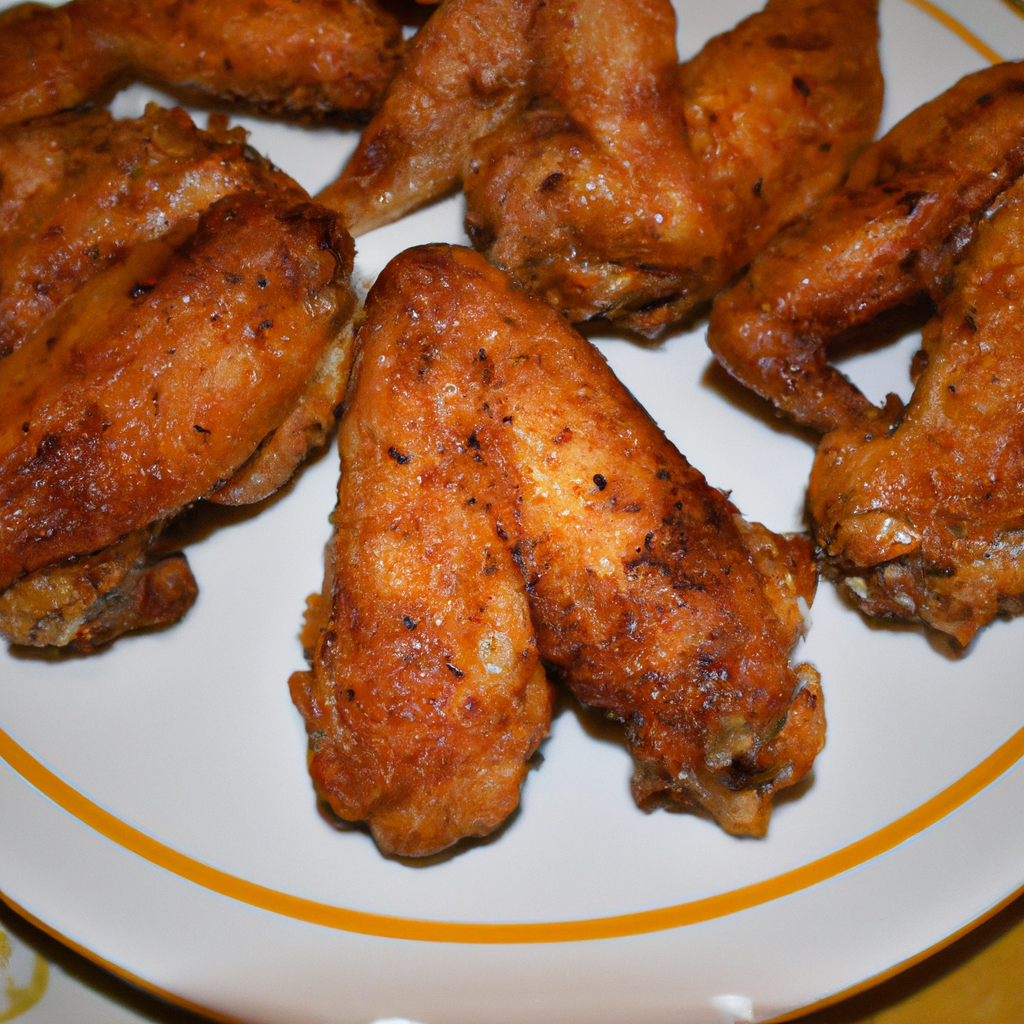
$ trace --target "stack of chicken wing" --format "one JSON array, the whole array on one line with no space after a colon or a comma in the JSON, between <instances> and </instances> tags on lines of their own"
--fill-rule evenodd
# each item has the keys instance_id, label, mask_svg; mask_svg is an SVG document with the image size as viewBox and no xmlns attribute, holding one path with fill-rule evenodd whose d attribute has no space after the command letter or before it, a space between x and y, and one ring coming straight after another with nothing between
<instances>
[{"instance_id":1,"label":"stack of chicken wing","mask_svg":"<svg viewBox=\"0 0 1024 1024\"><path fill-rule=\"evenodd\" d=\"M650 336L712 308L709 343L729 372L824 436L810 483L809 511L819 562L872 615L919 619L966 643L981 625L1024 604L1017 398L1016 338L1024 71L1007 64L967 78L872 145L882 102L876 0L775 0L680 64L670 0L444 0L406 46L399 18L372 0L268 0L263 5L75 0L57 9L27 4L0 14L0 631L13 643L91 650L132 629L172 624L197 596L184 555L161 547L164 525L195 502L252 503L271 495L329 435L339 411L342 472L323 589L310 600L302 637L311 668L291 677L292 696L307 724L312 783L335 816L367 823L382 852L420 857L494 830L508 817L551 719L555 682L625 725L637 805L700 809L733 834L764 835L774 794L806 777L825 740L819 674L791 661L818 578L813 543L751 523L678 452L571 324L600 318ZM218 114L201 130L184 113L151 105L141 119L117 121L96 105L134 78L187 97L306 122L370 120L349 165L314 202ZM922 293L934 304L913 401L874 408L827 360L828 339ZM462 186L473 250L437 244L399 254L376 280L355 333L351 240Z\"/></svg>"}]
</instances>

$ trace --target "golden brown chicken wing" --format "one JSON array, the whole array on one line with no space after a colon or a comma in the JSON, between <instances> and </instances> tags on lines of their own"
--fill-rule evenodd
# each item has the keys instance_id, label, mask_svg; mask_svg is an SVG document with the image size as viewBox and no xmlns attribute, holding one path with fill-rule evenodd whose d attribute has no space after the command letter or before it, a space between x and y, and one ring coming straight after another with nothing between
<instances>
[{"instance_id":1,"label":"golden brown chicken wing","mask_svg":"<svg viewBox=\"0 0 1024 1024\"><path fill-rule=\"evenodd\" d=\"M29 2L0 13L0 126L82 105L138 77L168 87L191 99L240 102L263 113L307 120L360 117L375 109L398 65L403 48L401 24L374 0L126 0L75 0L55 9Z\"/></svg>"},{"instance_id":2,"label":"golden brown chicken wing","mask_svg":"<svg viewBox=\"0 0 1024 1024\"><path fill-rule=\"evenodd\" d=\"M770 0L765 9L709 43L695 59L680 67L675 47L675 16L669 0L570 0L559 5L528 0L446 0L414 42L406 63L340 179L318 198L341 212L355 234L388 222L463 181L468 202L467 230L482 253L574 322L606 316L652 336L708 300L789 220L842 181L853 158L872 139L882 99L875 0Z\"/></svg>"},{"instance_id":3,"label":"golden brown chicken wing","mask_svg":"<svg viewBox=\"0 0 1024 1024\"><path fill-rule=\"evenodd\" d=\"M270 191L298 202L308 198L301 188L248 147L244 129L229 129L222 118L213 117L208 131L198 130L186 113L150 104L141 119L114 120L106 110L44 118L0 131L0 313L0 357L10 353L84 282L122 261L130 248L181 229L194 230L194 219L218 199L240 191Z\"/></svg>"},{"instance_id":4,"label":"golden brown chicken wing","mask_svg":"<svg viewBox=\"0 0 1024 1024\"><path fill-rule=\"evenodd\" d=\"M793 418L822 432L882 416L828 360L826 343L847 329L868 322L882 312L926 294L937 301L949 290L952 268L991 202L1024 171L1024 63L1007 63L967 76L945 93L910 114L857 160L845 185L777 238L753 263L748 274L714 302L707 341L721 363L736 378Z\"/></svg>"},{"instance_id":5,"label":"golden brown chicken wing","mask_svg":"<svg viewBox=\"0 0 1024 1024\"><path fill-rule=\"evenodd\" d=\"M232 502L258 501L286 481L310 446L324 441L346 381L351 348L344 327L354 308L347 282L354 246L331 212L310 203L300 188L245 147L243 135L199 132L182 113L150 109L140 122L111 123L104 114L52 119L49 147L42 122L9 132L0 147L25 141L22 174L5 178L0 207L9 217L0 307L7 355L0 359L0 632L14 643L92 648L130 627L174 621L192 602L196 587L181 556L152 562L149 550L165 521L200 497Z\"/></svg>"},{"instance_id":6,"label":"golden brown chicken wing","mask_svg":"<svg viewBox=\"0 0 1024 1024\"><path fill-rule=\"evenodd\" d=\"M827 572L843 583L845 592L868 614L924 622L966 645L977 631L1000 614L1019 614L1024 608L1024 419L1019 412L1024 398L1024 314L1019 303L1024 292L1024 180L1017 181L978 224L975 237L955 271L952 290L924 334L925 365L906 410L892 424L882 420L867 432L863 422L825 435L810 480L809 509Z\"/></svg>"},{"instance_id":7,"label":"golden brown chicken wing","mask_svg":"<svg viewBox=\"0 0 1024 1024\"><path fill-rule=\"evenodd\" d=\"M689 465L613 375L601 355L551 310L527 297L472 250L432 246L407 251L389 264L371 291L340 435L343 468L323 595L312 600L304 640L312 655L312 671L293 675L290 688L310 734L310 769L318 792L343 819L367 820L382 850L418 856L495 828L516 805L529 758L547 729L551 702L538 656L561 672L580 698L624 721L636 765L633 794L644 808L663 802L706 808L732 833L763 834L773 793L804 778L825 738L818 673L788 661L803 626L799 600L811 601L815 579L809 544L743 521L726 497Z\"/></svg>"}]
</instances>

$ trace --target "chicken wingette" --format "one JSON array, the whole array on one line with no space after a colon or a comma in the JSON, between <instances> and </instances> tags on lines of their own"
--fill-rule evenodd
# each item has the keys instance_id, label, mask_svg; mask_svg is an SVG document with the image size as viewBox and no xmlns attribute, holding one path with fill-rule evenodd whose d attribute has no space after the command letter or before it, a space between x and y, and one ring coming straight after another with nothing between
<instances>
[{"instance_id":1,"label":"chicken wingette","mask_svg":"<svg viewBox=\"0 0 1024 1024\"><path fill-rule=\"evenodd\" d=\"M906 117L856 161L846 185L777 237L753 263L748 274L714 301L707 342L730 373L791 418L824 434L810 479L808 510L826 574L839 582L848 598L868 615L926 624L965 644L998 614L1018 614L1024 603L1024 579L1019 568L1022 472L1016 457L1023 379L1018 372L1020 237L1024 229L1019 182L1024 169L1024 63L1004 63L968 76ZM916 388L907 408L894 394L878 409L828 359L828 342L894 308L926 298L937 304L939 314L925 329L923 350L915 361Z\"/></svg>"},{"instance_id":2,"label":"chicken wingette","mask_svg":"<svg viewBox=\"0 0 1024 1024\"><path fill-rule=\"evenodd\" d=\"M635 764L633 796L644 809L663 803L705 809L733 834L764 834L774 793L805 778L824 741L823 703L816 670L789 664L816 581L809 542L745 522L725 496L690 466L611 372L601 355L549 308L527 296L471 249L429 245L395 257L371 289L338 440L343 464L323 592L310 600L304 639L313 667L291 677L291 691L309 730L311 774L317 791L341 819L366 821L382 851L422 856L497 827L516 806L529 761L548 728L552 700L542 664L564 678L579 698L623 721Z\"/></svg>"},{"instance_id":3,"label":"chicken wingette","mask_svg":"<svg viewBox=\"0 0 1024 1024\"><path fill-rule=\"evenodd\" d=\"M397 70L404 46L401 23L373 0L142 0L74 0L56 8L28 2L0 13L0 126L92 103L132 80L142 79L172 90L194 102L238 103L269 115L305 120L362 118L378 106L388 82Z\"/></svg>"},{"instance_id":4,"label":"chicken wingette","mask_svg":"<svg viewBox=\"0 0 1024 1024\"><path fill-rule=\"evenodd\" d=\"M258 502L286 481L310 448L324 443L347 380L354 301L348 285L354 246L334 214L311 203L298 186L246 147L243 132L196 130L184 113L151 107L138 122L112 122L107 114L60 115L8 130L0 139L0 150L22 155L0 185L0 356L0 633L13 643L92 649L128 629L174 622L191 604L197 589L182 555L153 556L153 544L167 520L202 497L226 503Z\"/></svg>"},{"instance_id":5,"label":"chicken wingette","mask_svg":"<svg viewBox=\"0 0 1024 1024\"><path fill-rule=\"evenodd\" d=\"M474 244L488 259L575 323L603 316L649 335L690 316L722 288L782 226L843 181L853 159L873 138L882 102L876 0L770 0L764 10L708 43L694 59L680 65L675 45L675 14L670 0L571 0L556 4L530 0L445 0L412 44L406 61L339 180L317 198L339 211L355 235L398 218L462 182L467 198L466 228Z\"/></svg>"},{"instance_id":6,"label":"chicken wingette","mask_svg":"<svg viewBox=\"0 0 1024 1024\"><path fill-rule=\"evenodd\" d=\"M1024 315L1024 180L1018 180L979 223L972 243L954 269L953 287L924 331L922 369L910 403L894 420L839 428L823 437L810 479L808 506L816 537L823 550L825 571L843 585L844 592L866 613L891 619L923 622L965 644L997 615L1018 614L1024 609Z\"/></svg>"},{"instance_id":7,"label":"chicken wingette","mask_svg":"<svg viewBox=\"0 0 1024 1024\"><path fill-rule=\"evenodd\" d=\"M755 259L748 274L714 302L707 341L720 362L734 377L798 422L824 432L893 413L877 409L828 361L827 342L889 310L925 296L937 302L949 291L954 265L991 203L1024 172L1024 63L1006 63L969 75L940 96L912 112L857 160L845 185L783 232Z\"/></svg>"}]
</instances>

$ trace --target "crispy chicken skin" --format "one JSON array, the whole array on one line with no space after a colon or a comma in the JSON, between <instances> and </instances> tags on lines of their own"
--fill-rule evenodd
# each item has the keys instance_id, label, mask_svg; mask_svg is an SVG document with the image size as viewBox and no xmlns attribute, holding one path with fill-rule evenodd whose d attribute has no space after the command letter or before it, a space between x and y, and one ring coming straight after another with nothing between
<instances>
[{"instance_id":1,"label":"crispy chicken skin","mask_svg":"<svg viewBox=\"0 0 1024 1024\"><path fill-rule=\"evenodd\" d=\"M308 202L299 187L265 165L259 189L219 197L205 213L179 219L164 234L148 237L138 224L165 220L174 198L144 187L141 195L114 190L106 199L107 216L53 220L73 273L82 252L94 247L102 269L87 266L73 292L63 271L55 275L66 296L54 310L41 309L34 325L14 301L10 311L24 332L0 361L0 632L14 643L92 648L130 627L174 621L195 598L195 584L182 557L152 558L149 549L167 518L202 497L233 502L257 501L284 483L311 445L323 442L346 382L351 345L344 329L355 303L348 287L354 245L332 212ZM223 182L232 188L232 152L243 148L237 139L221 147ZM194 186L201 192L210 156L198 145ZM129 144L122 175L132 179L137 151ZM163 116L151 109L146 118L158 130ZM87 192L99 204L99 190Z\"/></svg>"},{"instance_id":2,"label":"crispy chicken skin","mask_svg":"<svg viewBox=\"0 0 1024 1024\"><path fill-rule=\"evenodd\" d=\"M376 108L397 68L404 45L400 22L372 0L75 0L55 9L31 2L0 13L0 126L80 106L137 77L176 90L191 100L239 103L266 114L308 120L361 117Z\"/></svg>"},{"instance_id":3,"label":"crispy chicken skin","mask_svg":"<svg viewBox=\"0 0 1024 1024\"><path fill-rule=\"evenodd\" d=\"M810 480L809 508L827 572L843 583L845 592L868 614L926 623L967 645L977 630L1001 614L1019 614L1024 608L1024 568L1020 556L1024 535L1024 317L1019 304L1024 291L1024 178L1007 190L980 222L973 242L955 271L953 287L924 333L926 362L906 411L892 423L882 421L868 432L863 424L837 429L823 438Z\"/></svg>"},{"instance_id":4,"label":"crispy chicken skin","mask_svg":"<svg viewBox=\"0 0 1024 1024\"><path fill-rule=\"evenodd\" d=\"M446 0L410 48L405 64L341 178L318 198L341 212L355 235L388 222L463 182L468 200L467 227L476 248L574 323L604 316L649 335L687 317L729 281L780 227L842 181L850 164L874 134L881 106L882 83L877 54L877 6L874 0L775 0L680 67L675 46L675 15L669 0L573 0L555 5L531 0Z\"/></svg>"},{"instance_id":5,"label":"crispy chicken skin","mask_svg":"<svg viewBox=\"0 0 1024 1024\"><path fill-rule=\"evenodd\" d=\"M874 409L857 389L828 362L826 343L848 329L868 322L882 312L925 295L937 301L949 290L953 266L991 202L1024 172L1024 63L1006 63L969 75L945 93L911 113L856 161L846 184L774 240L754 261L747 275L715 301L707 340L719 361L738 380L772 402L789 417L823 432L891 416L899 404L891 399L888 411Z\"/></svg>"},{"instance_id":6,"label":"crispy chicken skin","mask_svg":"<svg viewBox=\"0 0 1024 1024\"><path fill-rule=\"evenodd\" d=\"M340 817L368 821L379 846L387 852L421 856L496 827L515 806L527 760L547 730L551 704L538 656L560 673L581 699L623 720L636 764L633 791L640 805L702 806L733 834L764 834L773 793L804 778L825 738L818 673L788 660L803 627L799 599L812 600L815 578L809 543L744 522L729 501L688 464L611 372L600 354L550 309L526 296L479 255L468 249L431 246L407 251L391 262L371 291L339 437L343 467L324 592L312 600L303 641L312 654L312 670L293 675L290 688L310 734L310 769L317 790Z\"/></svg>"},{"instance_id":7,"label":"crispy chicken skin","mask_svg":"<svg viewBox=\"0 0 1024 1024\"><path fill-rule=\"evenodd\" d=\"M88 279L122 261L135 244L156 240L187 222L186 231L194 230L194 219L218 199L240 191L270 191L299 203L307 198L302 189L247 146L244 129L228 129L222 118L211 118L210 130L199 130L183 110L165 110L151 103L141 119L114 120L107 110L42 118L0 131L0 313L0 357L9 354Z\"/></svg>"}]
</instances>

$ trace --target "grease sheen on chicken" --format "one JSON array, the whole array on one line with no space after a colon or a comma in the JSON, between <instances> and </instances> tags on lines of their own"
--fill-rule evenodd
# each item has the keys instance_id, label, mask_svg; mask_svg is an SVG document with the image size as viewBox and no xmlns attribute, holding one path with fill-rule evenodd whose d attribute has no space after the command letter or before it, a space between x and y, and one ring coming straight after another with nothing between
<instances>
[{"instance_id":1,"label":"grease sheen on chicken","mask_svg":"<svg viewBox=\"0 0 1024 1024\"><path fill-rule=\"evenodd\" d=\"M241 134L215 119L213 131L198 131L183 112L150 107L138 121L115 122L105 113L59 116L8 129L0 138L0 151L19 156L1 185L0 339L7 354L0 359L0 631L13 643L94 648L129 628L171 623L189 608L197 589L182 555L154 558L151 548L166 520L201 497L231 503L259 501L287 480L310 447L324 443L347 378L351 347L344 327L354 311L348 280L354 247L333 213L310 203L300 187L249 150Z\"/></svg>"},{"instance_id":2,"label":"grease sheen on chicken","mask_svg":"<svg viewBox=\"0 0 1024 1024\"><path fill-rule=\"evenodd\" d=\"M372 0L88 0L74 0L56 9L29 2L0 13L0 126L84 105L104 96L114 88L139 78L176 90L194 101L240 102L263 113L305 120L360 117L376 108L404 50L400 22Z\"/></svg>"},{"instance_id":3,"label":"grease sheen on chicken","mask_svg":"<svg viewBox=\"0 0 1024 1024\"><path fill-rule=\"evenodd\" d=\"M341 212L355 235L379 227L463 182L468 203L466 226L475 244L490 260L574 322L604 316L651 335L688 316L729 281L780 227L842 181L853 159L873 136L881 107L882 83L877 54L877 13L875 0L775 0L731 31L710 41L696 58L679 66L675 43L675 16L670 0L572 0L557 4L526 0L446 0L414 41L404 66L340 179L318 198Z\"/></svg>"},{"instance_id":4,"label":"grease sheen on chicken","mask_svg":"<svg viewBox=\"0 0 1024 1024\"><path fill-rule=\"evenodd\" d=\"M497 827L516 806L529 759L548 729L551 699L540 658L563 676L580 699L623 720L636 765L632 792L641 806L703 807L735 834L764 834L773 793L804 778L825 738L818 673L788 660L803 627L799 598L810 602L816 581L808 543L744 521L727 499L690 466L614 376L599 353L549 308L531 299L472 250L433 245L408 251L390 262L370 293L339 439L343 466L323 594L312 599L304 639L313 667L292 677L290 689L310 732L310 770L319 795L345 820L367 820L380 848L393 854L424 855Z\"/></svg>"}]
</instances>

